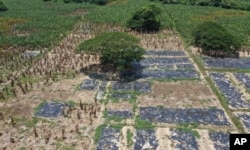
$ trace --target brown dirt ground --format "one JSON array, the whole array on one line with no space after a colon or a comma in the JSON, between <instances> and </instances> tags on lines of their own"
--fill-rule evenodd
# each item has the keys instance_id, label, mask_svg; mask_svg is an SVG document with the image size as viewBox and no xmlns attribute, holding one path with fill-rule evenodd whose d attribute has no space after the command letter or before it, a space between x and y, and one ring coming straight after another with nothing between
<instances>
[{"instance_id":1,"label":"brown dirt ground","mask_svg":"<svg viewBox=\"0 0 250 150\"><path fill-rule=\"evenodd\" d=\"M18 93L18 97L10 99L6 102L0 102L0 111L5 113L4 119L0 121L0 149L6 148L9 149L17 149L24 147L36 149L43 148L48 150L57 149L62 149L71 148L88 150L95 149L95 145L92 140L96 127L104 122L104 118L102 118L102 112L105 108L105 104L95 104L94 99L96 92L94 91L85 91L77 90L77 88L82 81L88 77L84 75L79 75L72 79L62 79L56 82L50 83L47 85L43 85L43 83L34 86L33 90L24 95ZM166 107L173 107L177 108L188 107L196 107L200 108L215 107L221 107L218 100L207 85L202 81L183 81L179 82L154 82L151 94L143 95L138 98L138 107L145 106L153 106L162 105ZM35 126L39 137L35 137L33 127L29 128L21 124L15 127L11 127L11 119L7 116L11 115L15 117L19 117L24 116L30 119L34 114L33 109L37 107L43 100L55 100L66 101L70 100L76 102L78 105L80 101L86 104L90 104L87 106L87 113L76 106L68 116L69 117L47 118L41 118ZM162 49L183 50L184 47L181 41L175 33L171 31L166 30L156 34L135 35L140 38L142 46L147 49ZM157 138L161 140L159 144L159 149L170 148L172 141L163 141L162 137L169 136L169 131L168 126L173 127L176 125L169 125L159 124L160 129L156 128ZM107 103L106 108L115 110L132 109L133 105L127 102L121 102L119 103ZM125 136L121 140L119 149L131 149L126 147L126 134L127 128L121 133ZM91 108L97 111L96 116L90 115ZM45 137L50 134L49 143L45 145ZM133 125L133 120L127 120L126 125ZM202 136L208 138L207 132L201 132ZM62 138L62 129L65 129L65 139ZM229 128L220 127L219 130L228 130ZM77 112L80 113L81 119L78 119ZM133 133L135 132L133 127L129 127ZM76 125L79 129L79 133L76 132ZM10 138L14 138L15 142L11 142ZM208 128L213 129L218 127L212 126ZM59 49L53 52L57 54ZM80 11L76 11L76 13L83 13ZM74 59L75 57L70 58Z\"/></svg>"},{"instance_id":2,"label":"brown dirt ground","mask_svg":"<svg viewBox=\"0 0 250 150\"><path fill-rule=\"evenodd\" d=\"M161 105L167 107L181 108L194 107L201 108L216 107L220 106L216 97L212 92L211 90L204 82L200 81L183 81L179 82L154 82L151 93L146 95L140 96L138 102L140 106L156 106Z\"/></svg>"},{"instance_id":3,"label":"brown dirt ground","mask_svg":"<svg viewBox=\"0 0 250 150\"><path fill-rule=\"evenodd\" d=\"M73 79L63 79L57 82L53 82L52 84L48 85L44 85L40 84L40 86L33 89L33 91L4 102L0 103L0 109L4 114L4 120L0 122L0 126L1 128L0 133L4 134L0 138L0 149L5 147L8 149L14 149L22 147L32 148L36 148L43 147L46 149L55 149L57 144L58 148L59 147L63 148L74 145L76 149L82 149L82 147L89 149L93 144L91 138L94 134L95 128L99 125L103 123L102 113L101 113L104 109L100 104L95 105L94 99L96 91L83 91L77 89L78 85L87 77L84 75L80 75ZM81 100L85 104L89 104L87 107L87 113L83 110L77 107L71 113L70 117L46 118L47 121L39 121L36 126L39 137L37 138L34 137L33 128L28 128L23 125L23 123L14 128L11 126L11 122L9 116L12 116L16 118L20 118L24 116L28 119L23 122L29 121L33 115L34 117L34 109L44 100L49 101L54 100L66 101L71 100L78 104ZM91 111L91 106L97 110L97 119L91 114L92 121L91 121L89 112ZM45 145L45 136L50 132L52 132L49 143ZM68 139L62 140L61 136L63 127L65 130L65 135ZM78 109L80 111L82 120L77 118L77 113ZM75 131L78 124L81 136ZM15 139L15 143L10 143L10 137L13 137Z\"/></svg>"},{"instance_id":4,"label":"brown dirt ground","mask_svg":"<svg viewBox=\"0 0 250 150\"><path fill-rule=\"evenodd\" d=\"M109 109L112 110L132 110L133 108L133 104L132 104L128 102L121 102L117 103L110 103L106 105L106 107L109 111Z\"/></svg>"}]
</instances>

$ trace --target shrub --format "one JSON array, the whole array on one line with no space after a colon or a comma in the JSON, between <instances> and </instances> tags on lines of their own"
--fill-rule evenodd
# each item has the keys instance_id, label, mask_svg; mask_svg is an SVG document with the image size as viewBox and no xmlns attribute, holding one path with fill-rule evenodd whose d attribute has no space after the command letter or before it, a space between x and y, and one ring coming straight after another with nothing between
<instances>
[{"instance_id":1,"label":"shrub","mask_svg":"<svg viewBox=\"0 0 250 150\"><path fill-rule=\"evenodd\" d=\"M91 3L99 5L104 5L108 3L110 1L106 0L90 0L90 4Z\"/></svg>"},{"instance_id":2,"label":"shrub","mask_svg":"<svg viewBox=\"0 0 250 150\"><path fill-rule=\"evenodd\" d=\"M236 0L149 0L152 1L159 1L165 4L177 4L194 5L207 6L220 7L228 9L235 9L248 10L249 4L245 5L246 4L241 4L241 2Z\"/></svg>"},{"instance_id":3,"label":"shrub","mask_svg":"<svg viewBox=\"0 0 250 150\"><path fill-rule=\"evenodd\" d=\"M133 30L145 32L146 31L159 31L161 26L161 24L158 18L158 14L159 16L161 12L159 8L154 5L149 5L145 7L143 7L138 11L135 12L132 18L128 20L127 25L127 27L132 29Z\"/></svg>"},{"instance_id":4,"label":"shrub","mask_svg":"<svg viewBox=\"0 0 250 150\"><path fill-rule=\"evenodd\" d=\"M0 12L3 11L7 11L8 9L1 0L0 3Z\"/></svg>"},{"instance_id":5,"label":"shrub","mask_svg":"<svg viewBox=\"0 0 250 150\"><path fill-rule=\"evenodd\" d=\"M109 67L115 71L117 70L121 70L126 68L134 61L138 61L142 59L142 55L144 54L144 50L139 46L138 45L139 40L136 38L132 36L125 33L119 32L112 32L110 33L104 33L97 36L93 39L88 40L80 44L80 45L77 50L78 52L83 50L88 53L96 53L100 55L101 62L105 67Z\"/></svg>"},{"instance_id":6,"label":"shrub","mask_svg":"<svg viewBox=\"0 0 250 150\"><path fill-rule=\"evenodd\" d=\"M208 55L218 57L225 57L238 56L238 52L241 46L241 44L239 40L228 32L225 28L213 22L205 22L201 24L194 30L193 34L194 38L194 45L202 48L202 53Z\"/></svg>"},{"instance_id":7,"label":"shrub","mask_svg":"<svg viewBox=\"0 0 250 150\"><path fill-rule=\"evenodd\" d=\"M108 0L64 0L64 3L77 3L88 2L94 4L100 5L104 5L108 3L110 1Z\"/></svg>"}]
</instances>

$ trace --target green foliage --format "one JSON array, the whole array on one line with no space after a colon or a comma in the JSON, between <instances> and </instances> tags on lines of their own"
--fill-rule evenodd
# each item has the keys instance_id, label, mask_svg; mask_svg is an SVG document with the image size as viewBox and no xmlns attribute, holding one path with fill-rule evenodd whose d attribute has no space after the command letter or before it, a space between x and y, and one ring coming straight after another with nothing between
<instances>
[{"instance_id":1,"label":"green foliage","mask_svg":"<svg viewBox=\"0 0 250 150\"><path fill-rule=\"evenodd\" d=\"M130 130L129 128L127 131L127 143L130 148L133 144L133 134Z\"/></svg>"},{"instance_id":2,"label":"green foliage","mask_svg":"<svg viewBox=\"0 0 250 150\"><path fill-rule=\"evenodd\" d=\"M179 4L192 5L207 6L220 7L228 9L235 9L246 10L250 10L250 3L243 0L242 1L236 0L156 0L163 2L165 4ZM150 0L153 1L155 0Z\"/></svg>"},{"instance_id":3,"label":"green foliage","mask_svg":"<svg viewBox=\"0 0 250 150\"><path fill-rule=\"evenodd\" d=\"M77 50L78 52L84 50L85 52L94 53L100 54L100 59L102 64L106 66L110 67L115 70L120 70L124 69L128 67L132 61L139 61L141 60L144 53L144 49L141 48L138 44L139 40L136 38L132 36L125 33L119 32L112 32L108 33L104 33L97 36L93 39L88 40L80 44Z\"/></svg>"},{"instance_id":4,"label":"green foliage","mask_svg":"<svg viewBox=\"0 0 250 150\"><path fill-rule=\"evenodd\" d=\"M64 0L64 3L79 3L88 2L94 4L100 5L104 5L108 3L110 1L108 0Z\"/></svg>"},{"instance_id":5,"label":"green foliage","mask_svg":"<svg viewBox=\"0 0 250 150\"><path fill-rule=\"evenodd\" d=\"M238 56L238 52L241 47L241 43L223 27L213 22L205 22L201 24L200 24L194 32L193 34L194 36L194 45L202 48L202 53L205 54L212 56L218 57L233 56Z\"/></svg>"},{"instance_id":6,"label":"green foliage","mask_svg":"<svg viewBox=\"0 0 250 150\"><path fill-rule=\"evenodd\" d=\"M110 0L89 0L89 2L94 4L103 5L107 4L109 1Z\"/></svg>"},{"instance_id":7,"label":"green foliage","mask_svg":"<svg viewBox=\"0 0 250 150\"><path fill-rule=\"evenodd\" d=\"M21 117L14 117L14 120L18 125L19 126L25 125L27 128L31 128L35 126L37 123L39 119L36 117L28 118L23 116Z\"/></svg>"},{"instance_id":8,"label":"green foliage","mask_svg":"<svg viewBox=\"0 0 250 150\"><path fill-rule=\"evenodd\" d=\"M46 102L44 99L38 106L34 108L35 114L43 107Z\"/></svg>"},{"instance_id":9,"label":"green foliage","mask_svg":"<svg viewBox=\"0 0 250 150\"><path fill-rule=\"evenodd\" d=\"M64 3L81 3L87 1L85 0L64 0Z\"/></svg>"},{"instance_id":10,"label":"green foliage","mask_svg":"<svg viewBox=\"0 0 250 150\"><path fill-rule=\"evenodd\" d=\"M136 116L135 119L135 128L138 129L144 130L145 129L154 129L155 126L152 125L152 122L146 120L142 120L139 116Z\"/></svg>"},{"instance_id":11,"label":"green foliage","mask_svg":"<svg viewBox=\"0 0 250 150\"><path fill-rule=\"evenodd\" d=\"M0 2L0 12L7 11L8 9L1 0Z\"/></svg>"},{"instance_id":12,"label":"green foliage","mask_svg":"<svg viewBox=\"0 0 250 150\"><path fill-rule=\"evenodd\" d=\"M104 112L103 111L103 116L105 119L105 123L109 123L110 121L119 122L123 121L124 119L124 118L117 116L108 116L108 113L106 108Z\"/></svg>"},{"instance_id":13,"label":"green foliage","mask_svg":"<svg viewBox=\"0 0 250 150\"><path fill-rule=\"evenodd\" d=\"M0 14L0 47L11 46L19 46L33 48L48 48L58 43L67 33L73 29L74 25L78 22L80 18L78 14L74 15L68 15L77 10L92 7L92 5L87 3L83 5L75 4L66 5L62 0L56 2L46 3L42 0L2 0L7 7L8 5L8 11ZM15 33L26 33L26 36L20 36Z\"/></svg>"},{"instance_id":14,"label":"green foliage","mask_svg":"<svg viewBox=\"0 0 250 150\"><path fill-rule=\"evenodd\" d=\"M102 128L106 126L104 125L99 125L95 130L95 134L93 139L95 144L98 143L99 140L101 136L102 132Z\"/></svg>"},{"instance_id":15,"label":"green foliage","mask_svg":"<svg viewBox=\"0 0 250 150\"><path fill-rule=\"evenodd\" d=\"M199 124L195 122L193 123L184 123L178 124L180 125L176 128L179 130L190 133L195 136L195 137L200 138L200 137L199 133L195 130L192 129L199 127L198 126Z\"/></svg>"},{"instance_id":16,"label":"green foliage","mask_svg":"<svg viewBox=\"0 0 250 150\"><path fill-rule=\"evenodd\" d=\"M140 8L147 5L154 4L161 9L161 13L158 17L161 22L162 29L170 29L174 30L179 33L181 37L185 42L185 44L190 44L193 37L192 32L197 26L199 24L206 21L213 21L221 25L227 29L230 33L236 37L241 40L244 45L250 45L250 41L248 39L250 31L249 24L250 16L250 12L237 10L227 9L223 9L219 7L206 7L195 5L159 5L159 2L151 2L148 0L128 0L126 4L112 5L108 5L104 7L100 7L98 6L94 8L84 17L96 23L104 23L117 24L123 26L127 26L127 19L129 18ZM250 1L239 1L249 3L245 5L250 4Z\"/></svg>"},{"instance_id":17,"label":"green foliage","mask_svg":"<svg viewBox=\"0 0 250 150\"><path fill-rule=\"evenodd\" d=\"M194 136L198 138L200 138L200 133L199 135L198 131L191 129L193 128L185 127L178 127L177 129L181 131L187 132L192 134Z\"/></svg>"},{"instance_id":18,"label":"green foliage","mask_svg":"<svg viewBox=\"0 0 250 150\"><path fill-rule=\"evenodd\" d=\"M127 25L127 27L132 29L133 30L145 32L146 31L150 31L148 32L155 31L159 31L161 26L160 20L159 20L158 16L159 16L161 12L160 8L156 7L156 5L148 5L144 7L143 7L139 10L135 12L132 18L128 20Z\"/></svg>"}]
</instances>

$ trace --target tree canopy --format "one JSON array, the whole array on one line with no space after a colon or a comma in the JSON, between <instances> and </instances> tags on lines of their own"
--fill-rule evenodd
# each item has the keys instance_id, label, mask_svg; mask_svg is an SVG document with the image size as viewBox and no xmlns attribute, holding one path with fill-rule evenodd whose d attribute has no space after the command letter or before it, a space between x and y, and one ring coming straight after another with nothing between
<instances>
[{"instance_id":1,"label":"tree canopy","mask_svg":"<svg viewBox=\"0 0 250 150\"><path fill-rule=\"evenodd\" d=\"M100 5L104 5L108 3L110 1L108 0L64 0L65 3L74 3L72 2L77 3L88 2L94 4Z\"/></svg>"},{"instance_id":2,"label":"tree canopy","mask_svg":"<svg viewBox=\"0 0 250 150\"><path fill-rule=\"evenodd\" d=\"M130 65L132 61L139 61L144 57L142 57L144 53L144 49L142 48L138 45L139 41L138 39L131 35L125 34L127 33L117 32L111 32L107 33L104 33L99 35L92 39L86 41L80 44L77 50L79 52L83 50L84 51L88 53L95 54L99 54L100 56L101 61L102 65L104 65L110 67L114 70L120 70L124 69Z\"/></svg>"},{"instance_id":3,"label":"tree canopy","mask_svg":"<svg viewBox=\"0 0 250 150\"><path fill-rule=\"evenodd\" d=\"M0 3L0 12L3 11L7 11L8 9L1 0Z\"/></svg>"},{"instance_id":4,"label":"tree canopy","mask_svg":"<svg viewBox=\"0 0 250 150\"><path fill-rule=\"evenodd\" d=\"M240 1L241 0L150 0L153 1L160 1L164 3L165 4L177 4L194 5L207 6L220 7L228 9L235 9L248 10L249 12L250 8L250 5L245 2L244 3L244 0ZM245 1L248 1L246 0Z\"/></svg>"},{"instance_id":5,"label":"tree canopy","mask_svg":"<svg viewBox=\"0 0 250 150\"><path fill-rule=\"evenodd\" d=\"M160 8L156 7L156 5L148 5L144 7L143 7L139 10L135 12L131 19L129 19L127 23L127 27L132 29L133 30L146 32L144 31L159 31L161 26L160 20L158 18L161 12Z\"/></svg>"},{"instance_id":6,"label":"tree canopy","mask_svg":"<svg viewBox=\"0 0 250 150\"><path fill-rule=\"evenodd\" d=\"M205 54L212 56L220 57L237 56L238 56L238 52L241 47L241 44L239 40L228 32L225 28L213 22L205 22L201 24L194 30L193 34L194 38L194 45L202 48L202 53Z\"/></svg>"}]
</instances>

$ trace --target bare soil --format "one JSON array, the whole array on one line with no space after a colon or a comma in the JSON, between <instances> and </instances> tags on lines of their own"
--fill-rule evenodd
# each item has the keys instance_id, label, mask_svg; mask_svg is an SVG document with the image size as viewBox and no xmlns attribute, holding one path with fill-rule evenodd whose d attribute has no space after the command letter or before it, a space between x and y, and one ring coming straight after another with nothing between
<instances>
[{"instance_id":1,"label":"bare soil","mask_svg":"<svg viewBox=\"0 0 250 150\"><path fill-rule=\"evenodd\" d=\"M165 107L182 108L189 108L193 107L202 108L214 107L218 107L220 106L216 97L212 92L211 90L204 82L200 81L182 81L178 82L155 82L153 85L151 94L140 96L138 100L138 104L141 106L158 106L160 105Z\"/></svg>"}]
</instances>

